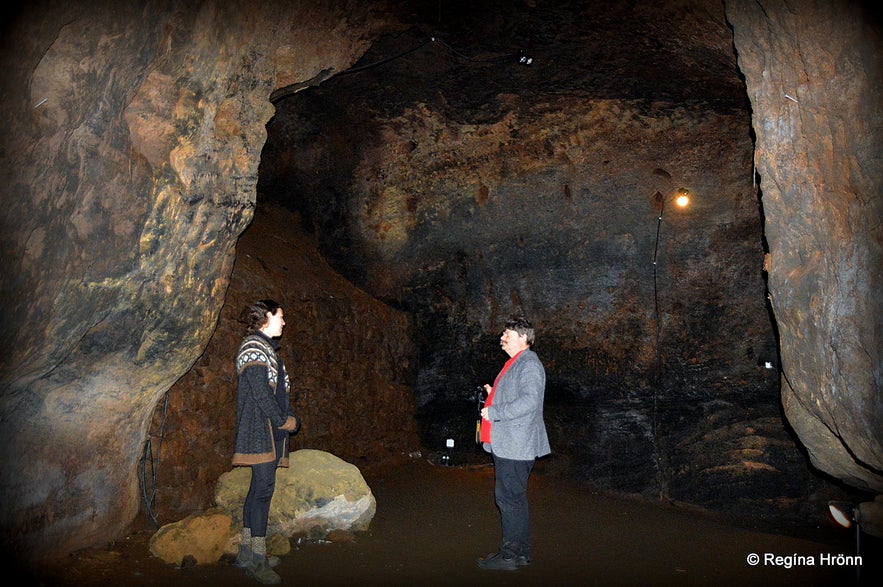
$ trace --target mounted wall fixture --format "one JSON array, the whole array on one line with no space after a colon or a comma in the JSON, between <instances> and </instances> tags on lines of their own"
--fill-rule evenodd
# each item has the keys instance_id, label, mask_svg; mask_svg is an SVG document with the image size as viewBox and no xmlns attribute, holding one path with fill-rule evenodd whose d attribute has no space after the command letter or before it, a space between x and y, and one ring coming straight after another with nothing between
<instances>
[{"instance_id":1,"label":"mounted wall fixture","mask_svg":"<svg viewBox=\"0 0 883 587\"><path fill-rule=\"evenodd\" d=\"M680 188L675 192L664 197L660 192L656 192L654 198L659 207L659 213L657 221L657 228L652 261L653 269L654 299L655 321L656 330L655 337L655 352L654 367L655 373L654 378L658 377L660 366L659 344L660 334L660 318L658 296L657 269L657 259L659 242L663 217L666 201L672 198L676 206L680 208L686 208L690 203L689 190L685 188Z\"/></svg>"},{"instance_id":2,"label":"mounted wall fixture","mask_svg":"<svg viewBox=\"0 0 883 587\"><path fill-rule=\"evenodd\" d=\"M689 195L689 191L684 188L680 188L677 193L675 200L675 204L680 207L686 207L690 203ZM661 213L660 216L661 219Z\"/></svg>"},{"instance_id":3,"label":"mounted wall fixture","mask_svg":"<svg viewBox=\"0 0 883 587\"><path fill-rule=\"evenodd\" d=\"M661 369L660 354L659 349L661 324L659 308L657 274L657 258L661 227L666 201L671 198L679 208L684 208L690 204L689 191L685 188L681 188L676 191L665 196L657 191L654 195L655 202L659 207L659 212L652 260L653 272L654 305L655 319L655 333L653 379L652 431L654 442L654 457L657 463L657 467L661 499L667 497L667 484L663 478L663 468L661 464L661 455L659 451L658 428L658 413L659 377ZM654 173L670 179L671 175L660 169Z\"/></svg>"}]
</instances>

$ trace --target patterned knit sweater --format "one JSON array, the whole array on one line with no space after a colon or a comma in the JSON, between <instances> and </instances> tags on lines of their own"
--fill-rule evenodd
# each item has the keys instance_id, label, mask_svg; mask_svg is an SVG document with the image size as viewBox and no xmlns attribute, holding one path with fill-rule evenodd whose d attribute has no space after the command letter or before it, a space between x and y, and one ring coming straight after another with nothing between
<instances>
[{"instance_id":1,"label":"patterned knit sweater","mask_svg":"<svg viewBox=\"0 0 883 587\"><path fill-rule=\"evenodd\" d=\"M288 466L288 432L277 429L284 424L288 416L295 416L289 405L289 378L282 361L278 354L279 344L259 332L247 336L240 346L236 359L236 366L238 377L236 438L233 459L233 466L258 464L279 460L279 466ZM283 441L283 454L277 456L273 433Z\"/></svg>"}]
</instances>

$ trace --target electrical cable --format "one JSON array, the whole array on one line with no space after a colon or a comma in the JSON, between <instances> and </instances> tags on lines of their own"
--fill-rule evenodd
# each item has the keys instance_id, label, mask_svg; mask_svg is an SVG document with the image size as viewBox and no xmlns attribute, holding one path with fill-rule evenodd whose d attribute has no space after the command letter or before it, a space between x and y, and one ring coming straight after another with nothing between
<instances>
[{"instance_id":1,"label":"electrical cable","mask_svg":"<svg viewBox=\"0 0 883 587\"><path fill-rule=\"evenodd\" d=\"M169 398L167 393L164 398L158 435L150 431L143 447L142 455L139 464L139 478L145 510L155 527L159 529L159 523L154 511L156 506L156 468L153 450L152 436L157 436L159 442L157 448L157 454L161 454L161 446L164 435L164 428L168 411ZM150 479L146 478L149 466Z\"/></svg>"},{"instance_id":2,"label":"electrical cable","mask_svg":"<svg viewBox=\"0 0 883 587\"><path fill-rule=\"evenodd\" d=\"M420 49L430 43L436 40L433 36L431 38L404 52L379 61L367 64L357 67L352 67L341 72L337 75L346 75L363 71L388 63L408 55Z\"/></svg>"},{"instance_id":3,"label":"electrical cable","mask_svg":"<svg viewBox=\"0 0 883 587\"><path fill-rule=\"evenodd\" d=\"M532 57L525 55L523 51L505 54L500 56L483 59L471 57L462 53L437 36L432 36L415 46L398 54L370 63L347 69L335 75L339 76L348 75L365 71L392 62L415 52L431 43L438 43L454 56L462 60L474 63L499 63L518 58L518 62L524 65L531 65L533 61ZM276 103L281 99L289 96L306 87L317 85L310 82L300 82L276 90L272 93L270 101Z\"/></svg>"},{"instance_id":4,"label":"electrical cable","mask_svg":"<svg viewBox=\"0 0 883 587\"><path fill-rule=\"evenodd\" d=\"M484 59L479 59L468 56L460 52L443 40L437 37L431 37L430 41L437 42L447 49L452 54L461 59L475 63L499 63L524 54L520 52L516 54L509 53L496 57Z\"/></svg>"},{"instance_id":5,"label":"electrical cable","mask_svg":"<svg viewBox=\"0 0 883 587\"><path fill-rule=\"evenodd\" d=\"M410 49L396 55L374 62L342 71L339 75L345 75L364 71L390 62L406 56L418 50L431 43L438 43L446 49L453 55L463 60L475 63L497 63L509 60L515 57L525 57L523 63L531 63L532 59L524 56L523 52L505 54L500 56L484 59L474 58L464 54L453 47L442 39L436 36L431 36L430 38Z\"/></svg>"},{"instance_id":6,"label":"electrical cable","mask_svg":"<svg viewBox=\"0 0 883 587\"><path fill-rule=\"evenodd\" d=\"M658 379L658 373L660 365L659 350L660 326L660 319L658 295L657 276L657 256L659 240L665 202L663 197L658 218L652 263L653 267L654 308L655 312L655 352L654 367L655 371L654 380Z\"/></svg>"},{"instance_id":7,"label":"electrical cable","mask_svg":"<svg viewBox=\"0 0 883 587\"><path fill-rule=\"evenodd\" d=\"M654 306L655 316L655 346L653 392L653 397L651 431L653 439L654 451L654 458L657 468L657 480L659 487L659 495L660 499L667 497L667 493L664 468L659 443L658 432L658 395L659 375L661 368L659 350L660 326L660 318L658 296L657 273L657 257L658 247L665 202L665 198L662 198L657 224L656 236L652 261L653 267Z\"/></svg>"}]
</instances>

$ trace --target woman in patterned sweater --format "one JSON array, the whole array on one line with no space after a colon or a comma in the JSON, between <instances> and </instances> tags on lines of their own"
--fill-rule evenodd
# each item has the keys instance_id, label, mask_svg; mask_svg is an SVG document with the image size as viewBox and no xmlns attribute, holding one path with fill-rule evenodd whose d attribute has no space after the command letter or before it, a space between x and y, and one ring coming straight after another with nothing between
<instances>
[{"instance_id":1,"label":"woman in patterned sweater","mask_svg":"<svg viewBox=\"0 0 883 587\"><path fill-rule=\"evenodd\" d=\"M245 568L248 575L265 584L278 584L282 578L271 568L279 562L277 557L267 557L266 540L270 503L274 492L277 467L288 467L288 436L296 431L300 424L289 405L289 378L281 358L277 353L280 347L276 339L281 336L285 323L282 308L273 300L260 300L245 309L241 316L249 332L241 344L235 360L238 375L236 439L233 466L250 466L252 470L250 486L243 507L243 523L242 538L236 565Z\"/></svg>"}]
</instances>

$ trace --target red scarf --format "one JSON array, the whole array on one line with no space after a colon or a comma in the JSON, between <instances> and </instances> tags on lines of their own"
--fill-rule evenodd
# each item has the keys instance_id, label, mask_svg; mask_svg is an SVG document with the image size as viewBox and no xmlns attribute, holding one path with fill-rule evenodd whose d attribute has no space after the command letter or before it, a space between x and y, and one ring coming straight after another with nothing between
<instances>
[{"instance_id":1,"label":"red scarf","mask_svg":"<svg viewBox=\"0 0 883 587\"><path fill-rule=\"evenodd\" d=\"M522 350L508 360L503 367L497 376L485 402L485 407L491 406L498 382L509 368L520 355L524 351ZM489 420L482 418L480 428L480 441L483 443L491 443L491 427L492 423Z\"/></svg>"}]
</instances>

